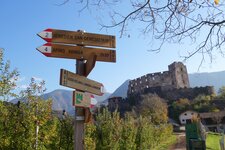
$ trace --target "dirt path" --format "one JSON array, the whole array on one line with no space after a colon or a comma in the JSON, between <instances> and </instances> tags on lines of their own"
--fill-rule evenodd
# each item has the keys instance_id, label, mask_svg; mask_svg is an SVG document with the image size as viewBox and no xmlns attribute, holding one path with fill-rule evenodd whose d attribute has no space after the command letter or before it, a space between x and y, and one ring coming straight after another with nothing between
<instances>
[{"instance_id":1,"label":"dirt path","mask_svg":"<svg viewBox=\"0 0 225 150\"><path fill-rule=\"evenodd\" d=\"M186 144L185 133L176 133L177 139L177 143L171 146L172 147L168 150L186 150Z\"/></svg>"}]
</instances>

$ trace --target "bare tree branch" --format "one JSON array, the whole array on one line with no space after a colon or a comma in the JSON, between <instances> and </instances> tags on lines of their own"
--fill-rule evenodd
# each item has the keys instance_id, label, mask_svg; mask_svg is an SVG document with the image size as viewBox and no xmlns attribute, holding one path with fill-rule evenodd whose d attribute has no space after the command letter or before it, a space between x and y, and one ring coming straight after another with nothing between
<instances>
[{"instance_id":1,"label":"bare tree branch","mask_svg":"<svg viewBox=\"0 0 225 150\"><path fill-rule=\"evenodd\" d=\"M153 42L157 40L159 44L152 48L150 51L158 52L162 50L164 44L169 43L176 43L191 42L197 45L195 49L194 49L184 57L184 61L185 60L189 59L198 53L202 53L202 59L200 63L201 65L205 60L205 56L208 56L211 62L213 59L213 53L220 53L222 57L225 55L225 51L223 50L225 47L225 12L224 14L225 6L225 2L221 0L218 5L214 4L214 1L202 0L173 0L161 1L157 0L153 1L147 0L130 0L130 2L123 2L120 0L77 0L84 6L82 10L87 8L96 7L101 7L105 6L110 9L103 10L108 12L111 19L111 23L100 23L102 29L106 29L118 27L120 28L119 31L121 37L126 34L134 22L140 23L142 28L142 33L153 38ZM121 5L126 3L125 10L121 10Z\"/></svg>"}]
</instances>

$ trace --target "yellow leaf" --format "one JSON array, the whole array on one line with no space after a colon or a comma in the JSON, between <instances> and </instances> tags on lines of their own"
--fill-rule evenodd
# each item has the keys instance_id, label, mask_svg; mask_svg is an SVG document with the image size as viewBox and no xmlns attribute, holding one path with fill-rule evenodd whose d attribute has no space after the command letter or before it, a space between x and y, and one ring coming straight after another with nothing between
<instances>
[{"instance_id":1,"label":"yellow leaf","mask_svg":"<svg viewBox=\"0 0 225 150\"><path fill-rule=\"evenodd\" d=\"M219 4L219 0L214 0L214 2L217 6Z\"/></svg>"}]
</instances>

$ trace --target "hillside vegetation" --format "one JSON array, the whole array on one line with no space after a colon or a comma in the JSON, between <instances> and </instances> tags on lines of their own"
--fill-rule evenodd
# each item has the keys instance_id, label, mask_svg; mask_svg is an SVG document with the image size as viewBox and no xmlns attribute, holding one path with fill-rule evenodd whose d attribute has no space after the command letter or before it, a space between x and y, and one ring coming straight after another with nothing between
<instances>
[{"instance_id":1,"label":"hillside vegetation","mask_svg":"<svg viewBox=\"0 0 225 150\"><path fill-rule=\"evenodd\" d=\"M52 112L52 99L44 100L42 95L45 91L45 83L44 81L37 83L33 78L26 90L22 91L20 95L13 94L13 90L16 86L16 81L19 75L15 69L11 71L9 62L3 62L3 53L1 53L0 58L0 123L0 149L9 150L9 149L28 150L38 149L45 150L53 150L57 149L66 150L72 150L74 145L74 128L73 130L74 120L64 110L61 114ZM131 114L125 114L124 118L121 118L119 113L116 111L112 113L105 109L98 111L94 118L93 123L86 123L85 128L84 145L87 150L129 149L129 150L152 149L161 149L161 145L165 148L174 141L169 140L172 136L172 126L166 122L168 122L166 105L160 98L155 95L145 95L139 108L137 107ZM12 97L16 97L17 101L15 104L7 102Z\"/></svg>"}]
</instances>

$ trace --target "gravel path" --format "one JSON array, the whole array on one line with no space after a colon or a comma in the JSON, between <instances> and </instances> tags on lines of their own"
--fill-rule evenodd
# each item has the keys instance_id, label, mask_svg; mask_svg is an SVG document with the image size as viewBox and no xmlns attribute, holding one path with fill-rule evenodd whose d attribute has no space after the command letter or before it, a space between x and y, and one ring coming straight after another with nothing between
<instances>
[{"instance_id":1,"label":"gravel path","mask_svg":"<svg viewBox=\"0 0 225 150\"><path fill-rule=\"evenodd\" d=\"M172 147L168 150L186 150L186 141L185 137L186 139L185 134L184 132L182 133L176 133L177 139L177 143L171 146Z\"/></svg>"}]
</instances>

